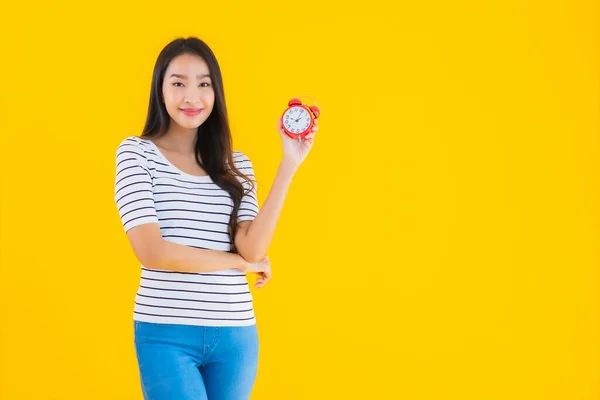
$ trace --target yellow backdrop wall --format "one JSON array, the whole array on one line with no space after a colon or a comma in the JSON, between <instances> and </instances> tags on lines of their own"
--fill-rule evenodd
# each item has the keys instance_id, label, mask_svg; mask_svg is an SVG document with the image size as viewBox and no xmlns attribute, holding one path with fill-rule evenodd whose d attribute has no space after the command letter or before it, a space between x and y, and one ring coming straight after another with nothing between
<instances>
[{"instance_id":1,"label":"yellow backdrop wall","mask_svg":"<svg viewBox=\"0 0 600 400\"><path fill-rule=\"evenodd\" d=\"M598 3L593 1L401 2L240 2L224 0L210 3L127 2L85 3L10 2L1 11L0 117L0 398L4 400L41 399L141 399L132 338L132 307L140 270L120 225L113 198L115 148L124 137L139 134L146 115L152 68L159 49L176 36L197 35L211 44L222 66L235 146L252 157L263 204L282 153L274 124L292 96L312 95L323 109L315 146L293 182L269 253L275 277L264 289L254 290L261 345L260 366L253 399L524 399L590 400L600 398L599 304Z\"/></svg>"}]
</instances>

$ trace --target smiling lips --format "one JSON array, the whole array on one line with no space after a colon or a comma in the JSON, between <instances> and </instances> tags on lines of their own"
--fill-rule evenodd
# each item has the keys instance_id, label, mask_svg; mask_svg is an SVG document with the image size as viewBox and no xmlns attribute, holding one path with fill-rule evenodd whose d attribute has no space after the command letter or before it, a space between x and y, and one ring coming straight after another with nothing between
<instances>
[{"instance_id":1,"label":"smiling lips","mask_svg":"<svg viewBox=\"0 0 600 400\"><path fill-rule=\"evenodd\" d=\"M189 116L196 116L200 114L203 110L204 109L198 108L184 108L180 110L186 115Z\"/></svg>"}]
</instances>

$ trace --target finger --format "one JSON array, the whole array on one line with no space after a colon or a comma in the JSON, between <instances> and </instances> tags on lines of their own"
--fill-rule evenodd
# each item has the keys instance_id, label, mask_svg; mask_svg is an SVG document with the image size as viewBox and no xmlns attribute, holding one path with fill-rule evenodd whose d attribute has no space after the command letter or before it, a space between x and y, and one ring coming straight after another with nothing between
<instances>
[{"instance_id":1,"label":"finger","mask_svg":"<svg viewBox=\"0 0 600 400\"><path fill-rule=\"evenodd\" d=\"M259 280L258 278L255 284L256 287L260 287L264 286L265 283L266 285L267 280L263 278L260 278Z\"/></svg>"},{"instance_id":2,"label":"finger","mask_svg":"<svg viewBox=\"0 0 600 400\"><path fill-rule=\"evenodd\" d=\"M266 283L266 281L262 280L264 281L257 282L255 285L256 288L260 288L264 286Z\"/></svg>"}]
</instances>

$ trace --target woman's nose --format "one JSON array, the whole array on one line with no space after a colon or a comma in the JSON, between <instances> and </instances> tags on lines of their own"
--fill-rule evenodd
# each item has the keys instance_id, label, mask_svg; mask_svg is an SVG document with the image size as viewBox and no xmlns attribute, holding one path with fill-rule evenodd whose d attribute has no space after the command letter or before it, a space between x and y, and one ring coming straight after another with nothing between
<instances>
[{"instance_id":1,"label":"woman's nose","mask_svg":"<svg viewBox=\"0 0 600 400\"><path fill-rule=\"evenodd\" d=\"M200 90L196 89L188 89L185 94L184 98L187 102L196 103L200 102L201 98L200 94Z\"/></svg>"}]
</instances>

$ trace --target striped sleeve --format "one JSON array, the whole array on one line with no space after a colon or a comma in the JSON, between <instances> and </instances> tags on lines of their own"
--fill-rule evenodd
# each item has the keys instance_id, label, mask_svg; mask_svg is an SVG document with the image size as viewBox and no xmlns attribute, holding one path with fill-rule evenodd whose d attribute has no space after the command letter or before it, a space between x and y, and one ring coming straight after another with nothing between
<instances>
[{"instance_id":1,"label":"striped sleeve","mask_svg":"<svg viewBox=\"0 0 600 400\"><path fill-rule=\"evenodd\" d=\"M127 138L120 143L116 151L116 172L114 184L114 198L123 227L126 232L136 226L147 223L159 223L153 197L152 182L151 174L146 164L146 159L143 153L143 148L132 138Z\"/></svg>"},{"instance_id":2,"label":"striped sleeve","mask_svg":"<svg viewBox=\"0 0 600 400\"><path fill-rule=\"evenodd\" d=\"M236 159L236 167L250 179L254 184L254 188L250 191L251 186L249 182L245 180L242 181L245 193L242 198L237 217L237 222L247 221L251 221L257 216L259 209L257 195L257 182L254 174L254 170L252 162L244 153L238 152L238 155Z\"/></svg>"}]
</instances>

